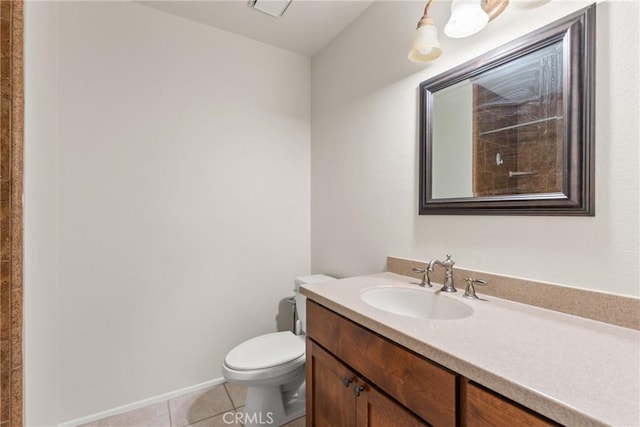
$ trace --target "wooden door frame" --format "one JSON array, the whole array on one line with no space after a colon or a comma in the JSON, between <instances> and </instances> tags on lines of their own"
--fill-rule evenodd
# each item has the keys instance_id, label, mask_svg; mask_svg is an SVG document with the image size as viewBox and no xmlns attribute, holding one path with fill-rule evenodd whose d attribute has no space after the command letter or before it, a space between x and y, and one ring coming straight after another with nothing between
<instances>
[{"instance_id":1,"label":"wooden door frame","mask_svg":"<svg viewBox=\"0 0 640 427\"><path fill-rule=\"evenodd\" d=\"M0 424L8 426L23 426L23 420L23 163L24 109L23 35L24 21L24 0L1 0L0 5L0 47L2 55L0 62L0 72L2 109L0 113L1 136L0 141L0 214L1 283L0 290L0 329L1 341L0 374Z\"/></svg>"}]
</instances>

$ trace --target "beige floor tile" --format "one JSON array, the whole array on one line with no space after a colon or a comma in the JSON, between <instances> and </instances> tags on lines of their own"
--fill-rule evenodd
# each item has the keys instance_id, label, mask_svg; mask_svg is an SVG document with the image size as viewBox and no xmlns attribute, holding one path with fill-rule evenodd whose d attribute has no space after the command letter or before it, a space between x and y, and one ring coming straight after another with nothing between
<instances>
[{"instance_id":1,"label":"beige floor tile","mask_svg":"<svg viewBox=\"0 0 640 427\"><path fill-rule=\"evenodd\" d=\"M230 383L225 383L224 385L230 396L232 401L235 408L240 408L238 407L244 406L246 397L247 388L246 386Z\"/></svg>"},{"instance_id":2,"label":"beige floor tile","mask_svg":"<svg viewBox=\"0 0 640 427\"><path fill-rule=\"evenodd\" d=\"M306 427L306 419L304 415L303 417L297 418L282 426L277 426L273 425L273 427ZM244 406L237 408L236 409L237 412L243 412L244 408ZM238 424L236 425L240 425L242 424Z\"/></svg>"},{"instance_id":3,"label":"beige floor tile","mask_svg":"<svg viewBox=\"0 0 640 427\"><path fill-rule=\"evenodd\" d=\"M284 425L282 427L306 427L306 420L305 416L302 416L302 417L295 419ZM244 406L243 406L236 408L237 413L238 412L243 412L244 408ZM281 426L272 426L275 427L279 427Z\"/></svg>"},{"instance_id":4,"label":"beige floor tile","mask_svg":"<svg viewBox=\"0 0 640 427\"><path fill-rule=\"evenodd\" d=\"M171 425L169 415L168 402L162 402L145 407L109 417L87 424L78 427L163 427L168 427Z\"/></svg>"},{"instance_id":5,"label":"beige floor tile","mask_svg":"<svg viewBox=\"0 0 640 427\"><path fill-rule=\"evenodd\" d=\"M198 422L194 424L189 425L188 427L231 427L235 426L240 427L243 425L239 423L236 423L235 412L230 411Z\"/></svg>"},{"instance_id":6,"label":"beige floor tile","mask_svg":"<svg viewBox=\"0 0 640 427\"><path fill-rule=\"evenodd\" d=\"M287 427L306 427L306 419L304 416L293 420L286 424L284 425Z\"/></svg>"},{"instance_id":7,"label":"beige floor tile","mask_svg":"<svg viewBox=\"0 0 640 427\"><path fill-rule=\"evenodd\" d=\"M195 392L170 400L169 405L172 427L183 427L206 419L225 412L233 410L233 405L223 385L223 384Z\"/></svg>"}]
</instances>

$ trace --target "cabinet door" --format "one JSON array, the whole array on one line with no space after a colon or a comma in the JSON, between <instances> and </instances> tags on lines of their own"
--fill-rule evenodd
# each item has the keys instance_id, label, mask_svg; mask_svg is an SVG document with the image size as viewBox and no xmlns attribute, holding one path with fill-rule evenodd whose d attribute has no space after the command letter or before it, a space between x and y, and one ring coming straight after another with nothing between
<instances>
[{"instance_id":1,"label":"cabinet door","mask_svg":"<svg viewBox=\"0 0 640 427\"><path fill-rule=\"evenodd\" d=\"M356 399L357 411L357 425L370 427L385 427L394 426L411 427L426 426L428 425L418 418L402 406L375 388L370 386L365 383L355 385L362 388L360 396Z\"/></svg>"},{"instance_id":2,"label":"cabinet door","mask_svg":"<svg viewBox=\"0 0 640 427\"><path fill-rule=\"evenodd\" d=\"M515 403L510 401L503 397L472 382L466 380L461 382L461 415L462 427L510 427L514 426L541 427L558 426L558 424Z\"/></svg>"},{"instance_id":3,"label":"cabinet door","mask_svg":"<svg viewBox=\"0 0 640 427\"><path fill-rule=\"evenodd\" d=\"M352 390L355 383L355 375L346 367L308 338L307 344L306 379L306 421L308 426L323 427L350 427L356 425L356 398Z\"/></svg>"},{"instance_id":4,"label":"cabinet door","mask_svg":"<svg viewBox=\"0 0 640 427\"><path fill-rule=\"evenodd\" d=\"M330 354L312 340L308 339L307 344L306 384L307 388L306 415L307 425L317 427L353 427L357 426L386 427L393 426L414 427L427 425L401 405L355 375L352 370Z\"/></svg>"},{"instance_id":5,"label":"cabinet door","mask_svg":"<svg viewBox=\"0 0 640 427\"><path fill-rule=\"evenodd\" d=\"M433 426L440 427L457 426L456 400L457 390L455 373L433 363L324 307L308 299L307 304L307 332L309 337L346 365L350 367L404 407Z\"/></svg>"}]
</instances>

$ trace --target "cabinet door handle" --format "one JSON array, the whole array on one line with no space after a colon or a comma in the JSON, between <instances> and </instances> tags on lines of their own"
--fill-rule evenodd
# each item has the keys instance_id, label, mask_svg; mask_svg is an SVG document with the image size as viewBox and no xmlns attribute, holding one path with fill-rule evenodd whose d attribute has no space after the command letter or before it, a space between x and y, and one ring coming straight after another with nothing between
<instances>
[{"instance_id":1,"label":"cabinet door handle","mask_svg":"<svg viewBox=\"0 0 640 427\"><path fill-rule=\"evenodd\" d=\"M344 386L348 388L351 383L353 382L353 378L348 376L345 376L342 381Z\"/></svg>"},{"instance_id":2,"label":"cabinet door handle","mask_svg":"<svg viewBox=\"0 0 640 427\"><path fill-rule=\"evenodd\" d=\"M362 385L355 385L353 389L353 392L355 397L359 397L361 393L365 390L365 387Z\"/></svg>"}]
</instances>

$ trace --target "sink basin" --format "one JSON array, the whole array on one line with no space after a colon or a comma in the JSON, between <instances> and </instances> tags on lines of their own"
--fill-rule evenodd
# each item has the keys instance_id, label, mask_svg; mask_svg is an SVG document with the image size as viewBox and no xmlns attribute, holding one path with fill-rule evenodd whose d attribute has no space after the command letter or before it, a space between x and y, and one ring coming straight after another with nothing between
<instances>
[{"instance_id":1,"label":"sink basin","mask_svg":"<svg viewBox=\"0 0 640 427\"><path fill-rule=\"evenodd\" d=\"M366 303L381 310L396 314L415 318L432 319L461 319L469 316L473 313L473 309L468 305L464 303L447 296L419 289L388 287L374 288L366 290L361 294L361 299Z\"/></svg>"}]
</instances>

